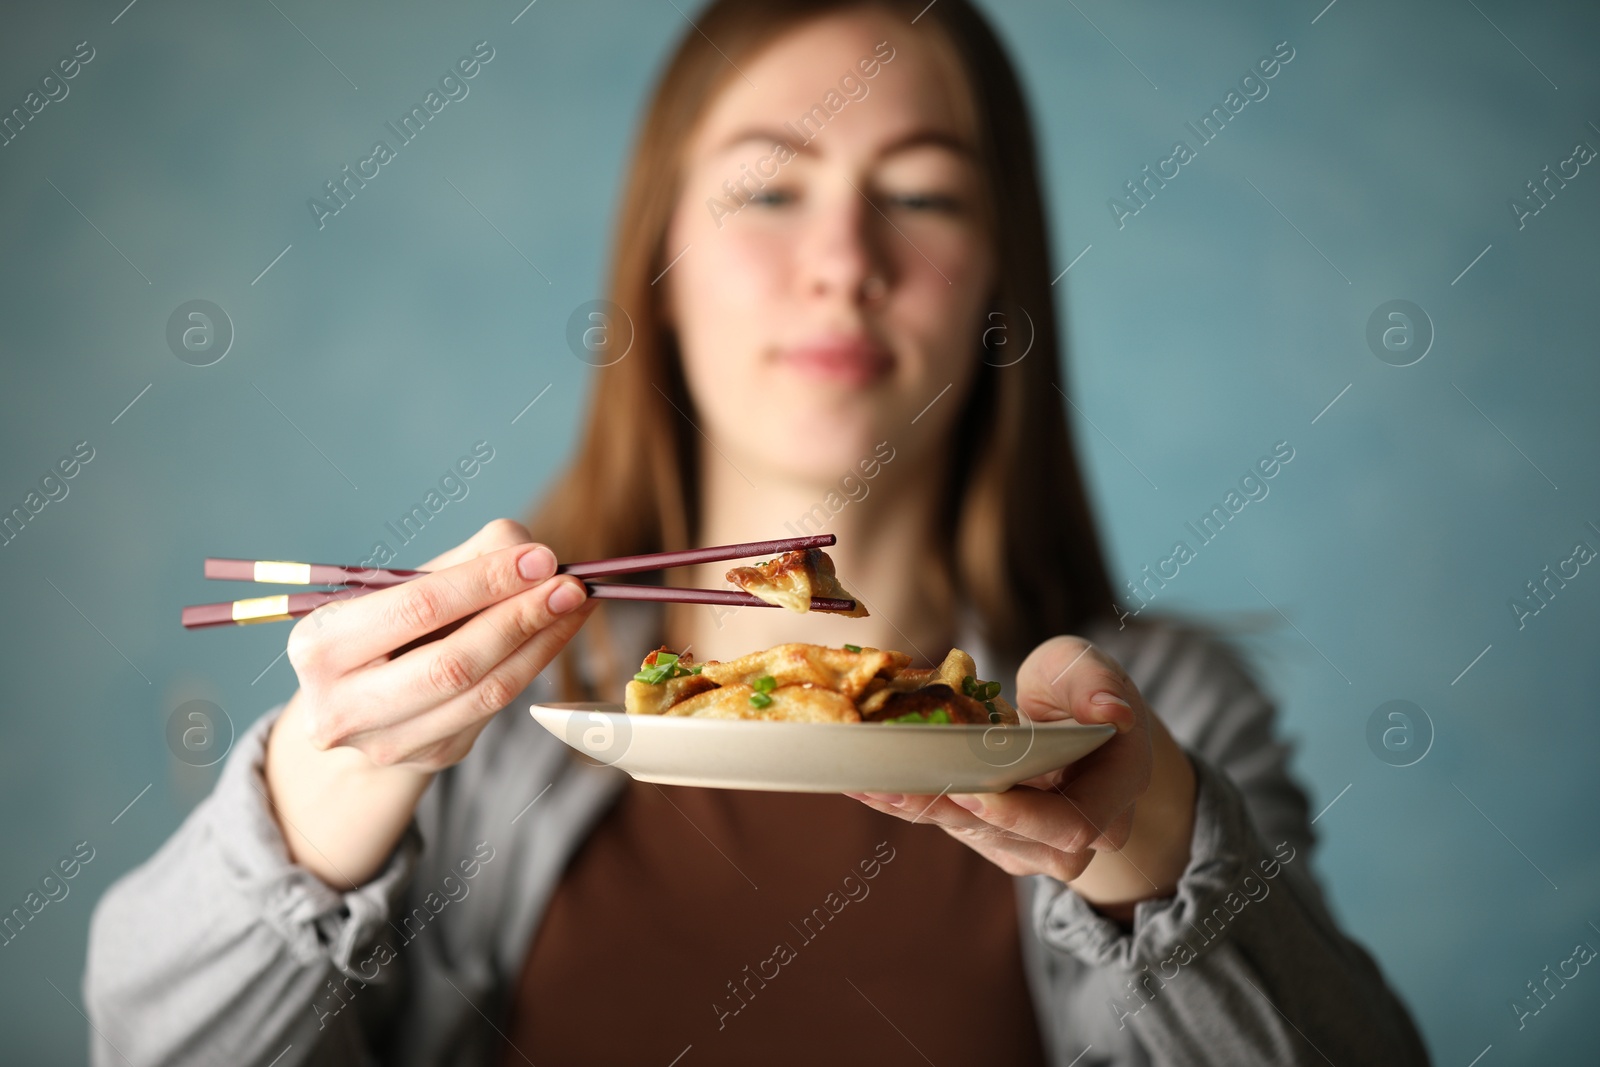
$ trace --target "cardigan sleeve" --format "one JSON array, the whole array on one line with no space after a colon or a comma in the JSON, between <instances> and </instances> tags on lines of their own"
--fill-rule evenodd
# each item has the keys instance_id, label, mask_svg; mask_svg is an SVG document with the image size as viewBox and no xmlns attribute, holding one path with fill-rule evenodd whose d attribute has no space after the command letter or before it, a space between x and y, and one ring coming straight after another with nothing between
<instances>
[{"instance_id":1,"label":"cardigan sleeve","mask_svg":"<svg viewBox=\"0 0 1600 1067\"><path fill-rule=\"evenodd\" d=\"M1138 903L1130 929L1102 915L1066 885L1046 876L1035 876L1032 923L1043 944L1078 961L1092 995L1073 998L1074 1006L1099 1013L1090 1025L1129 1031L1149 1062L1157 1064L1427 1064L1428 1056L1411 1018L1370 955L1340 930L1309 867L1313 836L1305 794L1287 772L1288 747L1274 735L1274 709L1236 659L1217 642L1197 634L1159 626L1141 635L1103 641L1185 748L1198 778L1191 857L1172 897Z\"/></svg>"},{"instance_id":2,"label":"cardigan sleeve","mask_svg":"<svg viewBox=\"0 0 1600 1067\"><path fill-rule=\"evenodd\" d=\"M360 1021L386 999L365 987L395 983L402 961L374 971L370 957L357 961L358 951L386 925L412 877L423 842L415 818L378 874L357 889L339 892L291 860L267 798L262 768L266 738L281 704L240 735L213 790L151 858L113 883L94 908L83 988L91 1026L91 1061L98 1067L227 1063L250 1064L364 1063L370 1054Z\"/></svg>"}]
</instances>

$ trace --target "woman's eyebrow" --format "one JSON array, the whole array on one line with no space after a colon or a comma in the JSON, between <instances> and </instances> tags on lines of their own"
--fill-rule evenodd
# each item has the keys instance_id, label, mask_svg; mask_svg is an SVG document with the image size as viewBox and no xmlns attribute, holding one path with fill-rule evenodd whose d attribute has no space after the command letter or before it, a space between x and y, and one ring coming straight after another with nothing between
<instances>
[{"instance_id":1,"label":"woman's eyebrow","mask_svg":"<svg viewBox=\"0 0 1600 1067\"><path fill-rule=\"evenodd\" d=\"M976 152L966 140L949 131L933 129L924 129L910 132L885 146L877 152L879 159L915 148L928 147L940 147L969 160L975 160Z\"/></svg>"},{"instance_id":2,"label":"woman's eyebrow","mask_svg":"<svg viewBox=\"0 0 1600 1067\"><path fill-rule=\"evenodd\" d=\"M970 160L976 158L976 153L966 140L949 131L934 129L919 129L910 132L883 146L876 154L876 158L883 158L919 147L941 147ZM781 145L798 154L817 154L811 143L817 136L797 141L792 134L796 131L766 126L741 128L722 141L714 151L720 154L748 142L755 142L765 145Z\"/></svg>"},{"instance_id":3,"label":"woman's eyebrow","mask_svg":"<svg viewBox=\"0 0 1600 1067\"><path fill-rule=\"evenodd\" d=\"M778 128L762 126L742 128L719 143L714 151L719 153L728 151L747 142L758 142L765 145L782 145L797 153L815 153L806 140L796 144L789 133Z\"/></svg>"}]
</instances>

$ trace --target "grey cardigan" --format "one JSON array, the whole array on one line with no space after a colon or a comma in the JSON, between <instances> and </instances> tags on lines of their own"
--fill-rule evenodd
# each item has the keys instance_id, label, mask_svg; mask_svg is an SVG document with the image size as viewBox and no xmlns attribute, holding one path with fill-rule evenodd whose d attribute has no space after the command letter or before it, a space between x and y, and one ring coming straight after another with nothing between
<instances>
[{"instance_id":1,"label":"grey cardigan","mask_svg":"<svg viewBox=\"0 0 1600 1067\"><path fill-rule=\"evenodd\" d=\"M342 894L291 861L266 799L261 769L266 735L282 704L241 734L214 788L151 859L119 878L94 908L84 986L95 1066L368 1064L489 1067L502 1038L511 995L541 916L569 858L627 781L621 771L572 759L566 745L531 721L528 704L555 698L549 670L489 723L465 760L435 777L386 867L366 885ZM1416 1029L1369 954L1338 930L1309 868L1312 837L1306 796L1287 773L1288 747L1274 735L1274 710L1235 659L1215 641L1164 624L1085 633L1120 662L1193 759L1199 781L1191 860L1173 897L1139 904L1130 931L1100 915L1063 883L1043 875L1016 878L1024 963L1045 1045L1056 1067L1163 1064L1423 1064L1429 1061ZM632 605L612 613L618 649L654 648L660 615L652 606ZM994 663L969 628L961 638L982 669L1014 693L1015 666ZM597 658L580 636L566 651L592 672ZM688 1055L683 1067L717 1060L712 1048Z\"/></svg>"}]
</instances>

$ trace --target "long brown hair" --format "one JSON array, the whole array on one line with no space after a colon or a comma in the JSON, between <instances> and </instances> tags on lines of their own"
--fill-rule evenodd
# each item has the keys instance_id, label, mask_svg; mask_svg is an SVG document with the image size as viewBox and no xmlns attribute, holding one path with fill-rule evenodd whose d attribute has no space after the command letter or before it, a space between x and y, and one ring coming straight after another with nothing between
<instances>
[{"instance_id":1,"label":"long brown hair","mask_svg":"<svg viewBox=\"0 0 1600 1067\"><path fill-rule=\"evenodd\" d=\"M987 21L965 0L945 0L927 7L920 0L716 0L696 15L664 70L642 123L616 222L608 298L625 311L632 324L632 346L624 358L598 370L578 453L530 517L529 530L564 559L589 559L690 547L695 543L700 502L698 437L683 413L694 413L675 338L663 318L652 281L666 265L664 239L682 187L681 153L702 114L741 61L794 27L820 16L866 7L886 9L955 62L968 88L979 162L989 198L998 269L995 312L1011 336L1006 353L1031 332L1031 348L1020 362L984 359L956 425L961 445L944 450L951 460L934 558L914 562L947 605L969 604L992 651L1015 664L1040 641L1114 612L1113 596L1056 382L1065 374L1051 289L1052 271L1030 114L1012 66ZM585 629L603 628L603 606ZM981 338L973 337L974 359L983 351Z\"/></svg>"}]
</instances>

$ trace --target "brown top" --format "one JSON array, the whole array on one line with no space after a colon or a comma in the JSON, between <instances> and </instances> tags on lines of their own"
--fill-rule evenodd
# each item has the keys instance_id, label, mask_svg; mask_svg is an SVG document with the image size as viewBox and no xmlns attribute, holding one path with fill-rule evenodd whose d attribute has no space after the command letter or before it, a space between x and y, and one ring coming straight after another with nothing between
<instances>
[{"instance_id":1,"label":"brown top","mask_svg":"<svg viewBox=\"0 0 1600 1067\"><path fill-rule=\"evenodd\" d=\"M1024 971L1013 878L932 824L909 824L841 795L736 791L630 782L570 861L536 933L514 997L502 1064L669 1064L693 1045L681 1066L839 1062L880 1065L939 1063L1047 1064Z\"/></svg>"}]
</instances>

